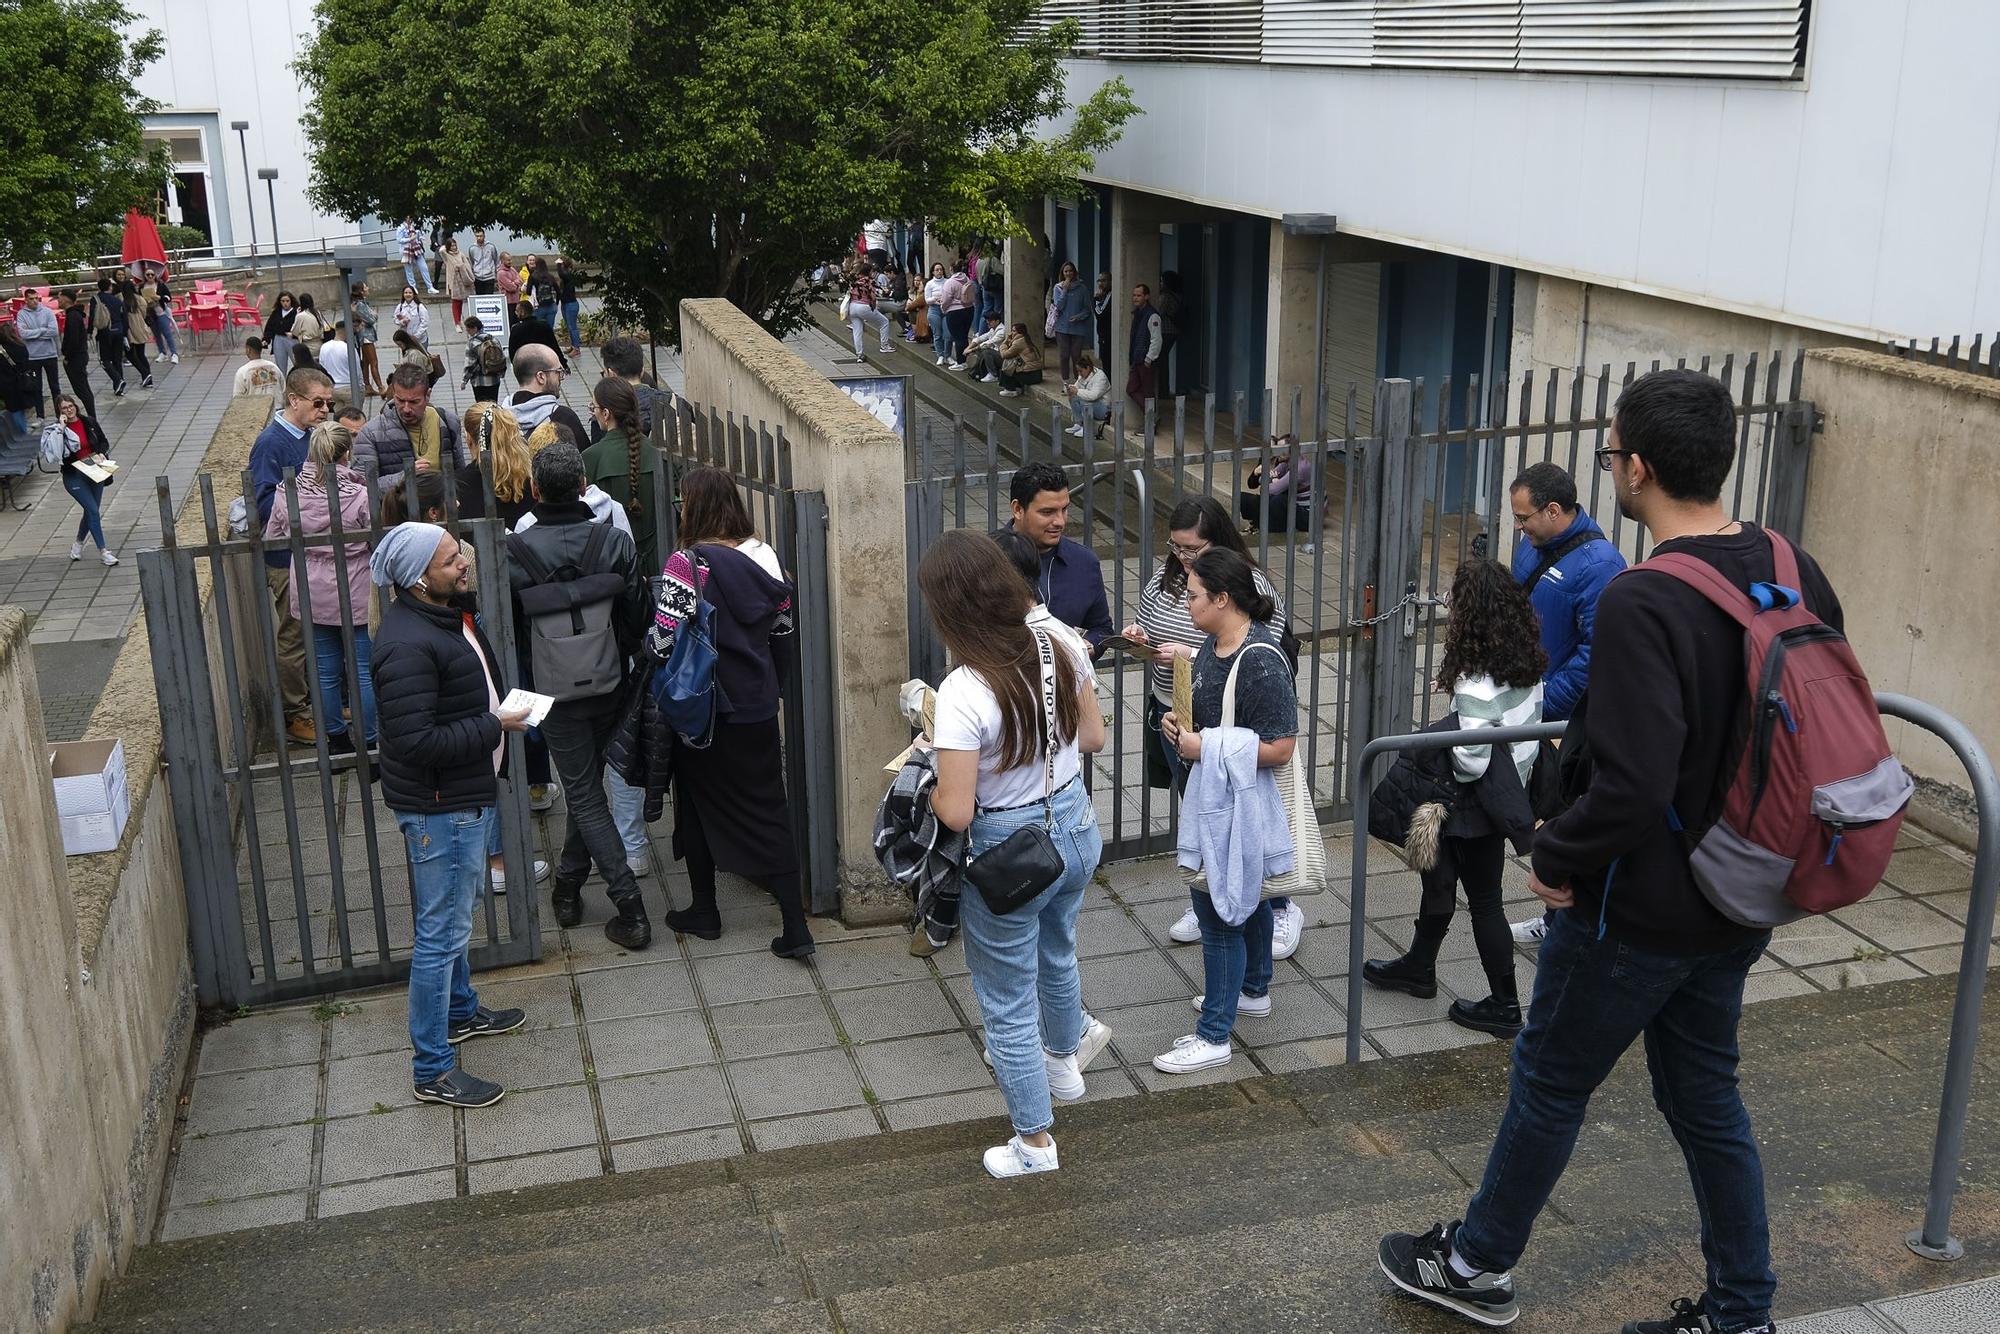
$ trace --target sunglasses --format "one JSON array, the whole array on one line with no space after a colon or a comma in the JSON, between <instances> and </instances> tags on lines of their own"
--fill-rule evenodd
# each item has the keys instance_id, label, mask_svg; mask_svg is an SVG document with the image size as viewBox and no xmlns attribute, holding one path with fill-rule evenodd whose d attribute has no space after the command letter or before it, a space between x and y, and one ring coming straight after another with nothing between
<instances>
[{"instance_id":1,"label":"sunglasses","mask_svg":"<svg viewBox=\"0 0 2000 1334\"><path fill-rule=\"evenodd\" d=\"M329 397L313 397L307 400L312 406L322 409L330 410L334 405L334 400Z\"/></svg>"}]
</instances>

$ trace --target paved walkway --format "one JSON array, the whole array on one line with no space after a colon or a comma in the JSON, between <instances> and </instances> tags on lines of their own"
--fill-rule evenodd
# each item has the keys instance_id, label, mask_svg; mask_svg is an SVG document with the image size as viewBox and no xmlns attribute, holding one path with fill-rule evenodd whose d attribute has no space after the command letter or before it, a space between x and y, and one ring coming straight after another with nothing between
<instances>
[{"instance_id":1,"label":"paved walkway","mask_svg":"<svg viewBox=\"0 0 2000 1334\"><path fill-rule=\"evenodd\" d=\"M168 1239L1000 1115L1004 1106L980 1057L980 1020L959 944L929 960L910 958L900 929L849 931L816 921L821 948L809 968L767 954L778 916L766 896L724 877L725 934L714 943L662 934L648 952L625 953L600 934L609 907L595 879L586 888L584 925L559 932L542 897L544 960L478 978L484 1002L528 1010L527 1029L467 1048L467 1068L505 1082L511 1092L495 1109L465 1114L411 1102L404 994L398 991L253 1013L203 1035L159 1235ZM1107 865L1087 893L1079 930L1085 1004L1114 1030L1113 1046L1088 1071L1092 1102L1339 1063L1346 1027L1348 842L1329 840L1335 884L1301 901L1309 924L1297 955L1277 967L1274 1015L1240 1022L1231 1065L1180 1079L1154 1072L1149 1059L1193 1025L1190 999L1201 988L1200 948L1170 944L1167 931L1187 903L1178 873L1164 860ZM1862 906L1783 929L1749 981L1748 999L1759 1001L1956 970L1972 870L1965 856L1911 831L1885 885ZM1442 1019L1451 998L1486 994L1467 926L1460 919L1444 948L1436 1001L1371 992L1366 999L1364 1052L1368 1059L1489 1042ZM1369 885L1370 954L1398 953L1411 936L1418 878L1377 847ZM655 877L641 883L654 916L688 896L662 830L655 830ZM1526 913L1525 871L1508 868L1510 911ZM1517 966L1524 995L1532 983L1533 956L1523 949Z\"/></svg>"},{"instance_id":2,"label":"paved walkway","mask_svg":"<svg viewBox=\"0 0 2000 1334\"><path fill-rule=\"evenodd\" d=\"M1781 1327L1785 1334L1989 1334L2000 1329L2000 1276L1930 1291L1912 1294L1785 1321Z\"/></svg>"}]
</instances>

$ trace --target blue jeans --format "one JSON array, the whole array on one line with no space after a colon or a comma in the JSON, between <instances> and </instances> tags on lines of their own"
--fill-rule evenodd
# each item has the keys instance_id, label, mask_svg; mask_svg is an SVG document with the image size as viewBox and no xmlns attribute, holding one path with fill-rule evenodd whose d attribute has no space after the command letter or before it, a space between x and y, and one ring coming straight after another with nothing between
<instances>
[{"instance_id":1,"label":"blue jeans","mask_svg":"<svg viewBox=\"0 0 2000 1334\"><path fill-rule=\"evenodd\" d=\"M1201 928L1204 971L1204 996L1196 1033L1207 1042L1227 1044L1236 1019L1240 994L1258 998L1267 994L1272 978L1273 911L1271 901L1263 901L1241 924L1229 925L1216 913L1210 895L1202 889L1189 890Z\"/></svg>"},{"instance_id":2,"label":"blue jeans","mask_svg":"<svg viewBox=\"0 0 2000 1334\"><path fill-rule=\"evenodd\" d=\"M1069 402L1075 426L1082 430L1090 431L1092 422L1102 423L1108 420L1110 403L1107 397L1085 402L1072 394Z\"/></svg>"},{"instance_id":3,"label":"blue jeans","mask_svg":"<svg viewBox=\"0 0 2000 1334\"><path fill-rule=\"evenodd\" d=\"M1464 1261L1494 1272L1511 1269L1526 1247L1532 1227L1568 1163L1591 1095L1635 1039L1643 1037L1656 1102L1686 1161L1701 1222L1701 1244L1707 1263L1706 1312L1718 1331L1739 1331L1768 1321L1776 1283L1770 1262L1765 1193L1759 1152L1738 1087L1739 1026L1746 975L1768 943L1768 934L1727 954L1678 958L1650 953L1613 938L1598 939L1594 924L1567 910L1555 912L1542 947L1527 1024L1514 1043L1508 1103L1481 1183L1456 1239Z\"/></svg>"},{"instance_id":4,"label":"blue jeans","mask_svg":"<svg viewBox=\"0 0 2000 1334\"><path fill-rule=\"evenodd\" d=\"M62 485L82 510L74 540L79 543L88 535L99 550L104 550L106 543L101 523L101 496L103 484L95 482L73 468L65 467L62 472Z\"/></svg>"},{"instance_id":5,"label":"blue jeans","mask_svg":"<svg viewBox=\"0 0 2000 1334\"><path fill-rule=\"evenodd\" d=\"M537 316L549 325L552 332L558 327L557 320L557 303L553 301L538 303L535 308Z\"/></svg>"},{"instance_id":6,"label":"blue jeans","mask_svg":"<svg viewBox=\"0 0 2000 1334\"><path fill-rule=\"evenodd\" d=\"M9 410L9 418L16 432L22 435L28 435L28 426L26 410Z\"/></svg>"},{"instance_id":7,"label":"blue jeans","mask_svg":"<svg viewBox=\"0 0 2000 1334\"><path fill-rule=\"evenodd\" d=\"M356 702L348 696L341 627L315 624L312 629L318 679L325 713L325 731L331 736L346 734L349 722L340 716L340 707L345 704L352 713ZM372 683L371 642L365 623L356 625L353 630L358 681L360 693L359 712L365 740L371 747L376 741L376 702Z\"/></svg>"},{"instance_id":8,"label":"blue jeans","mask_svg":"<svg viewBox=\"0 0 2000 1334\"><path fill-rule=\"evenodd\" d=\"M430 277L429 265L420 260L405 259L403 265L406 285L434 295L437 290Z\"/></svg>"},{"instance_id":9,"label":"blue jeans","mask_svg":"<svg viewBox=\"0 0 2000 1334\"><path fill-rule=\"evenodd\" d=\"M947 357L949 346L949 336L946 319L941 305L931 302L928 306L928 318L934 355L938 357Z\"/></svg>"},{"instance_id":10,"label":"blue jeans","mask_svg":"<svg viewBox=\"0 0 2000 1334\"><path fill-rule=\"evenodd\" d=\"M165 355L174 356L178 354L177 341L175 327L171 316L163 312L151 322L160 346Z\"/></svg>"},{"instance_id":11,"label":"blue jeans","mask_svg":"<svg viewBox=\"0 0 2000 1334\"><path fill-rule=\"evenodd\" d=\"M560 306L563 323L568 335L568 346L575 348L579 346L579 332L580 304L578 300L573 299L561 302Z\"/></svg>"},{"instance_id":12,"label":"blue jeans","mask_svg":"<svg viewBox=\"0 0 2000 1334\"><path fill-rule=\"evenodd\" d=\"M994 915L977 890L968 885L960 899L960 918L966 956L995 1074L1016 1132L1025 1136L1047 1130L1054 1122L1043 1051L1065 1056L1079 1049L1083 1012L1076 954L1076 921L1085 888L1099 863L1103 846L1094 808L1079 776L1060 788L1054 796L1052 834L1065 863L1065 875L1040 895L1004 917ZM1039 801L1027 806L977 814L970 828L970 855L976 857L1002 841L1020 827L1041 822L1044 808Z\"/></svg>"},{"instance_id":13,"label":"blue jeans","mask_svg":"<svg viewBox=\"0 0 2000 1334\"><path fill-rule=\"evenodd\" d=\"M646 856L647 841L644 817L645 790L628 784L607 764L605 771L606 786L611 814L629 861Z\"/></svg>"},{"instance_id":14,"label":"blue jeans","mask_svg":"<svg viewBox=\"0 0 2000 1334\"><path fill-rule=\"evenodd\" d=\"M479 1004L470 980L468 953L475 908L486 883L489 830L497 815L491 806L473 810L430 814L397 813L410 864L415 933L410 962L409 1025L414 1054L413 1082L422 1085L455 1069L455 1054L447 1039L449 1021L470 1019Z\"/></svg>"}]
</instances>

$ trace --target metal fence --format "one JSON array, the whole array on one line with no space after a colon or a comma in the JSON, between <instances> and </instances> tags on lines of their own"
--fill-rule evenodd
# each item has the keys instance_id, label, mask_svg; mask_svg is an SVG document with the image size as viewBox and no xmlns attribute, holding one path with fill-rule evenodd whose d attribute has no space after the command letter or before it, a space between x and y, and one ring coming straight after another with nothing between
<instances>
[{"instance_id":1,"label":"metal fence","mask_svg":"<svg viewBox=\"0 0 2000 1334\"><path fill-rule=\"evenodd\" d=\"M1995 334L1989 342L1985 334L1974 334L1968 339L1955 335L1948 340L1933 337L1927 345L1916 339L1889 343L1886 350L1899 358L1990 376L2000 376L2000 334Z\"/></svg>"},{"instance_id":2,"label":"metal fence","mask_svg":"<svg viewBox=\"0 0 2000 1334\"><path fill-rule=\"evenodd\" d=\"M1580 501L1628 560L1646 555L1645 533L1620 514L1595 452L1606 446L1616 392L1653 365L1537 372L1494 384L1398 380L1294 392L1281 404L1267 395L1260 420L1285 424L1316 479L1309 521L1299 532L1262 530L1247 541L1276 588L1302 651L1298 677L1302 752L1324 820L1347 818L1352 763L1369 739L1411 730L1429 721L1442 702L1429 689L1441 646L1445 597L1458 564L1482 556L1509 562L1516 544L1507 484L1528 464L1550 459L1576 476ZM1234 515L1249 471L1268 467L1279 446L1252 428L1244 397L1148 403L1143 414L1121 400L1100 442L1068 435L1065 410L954 421L949 431L925 429L905 475L912 675L937 682L945 656L916 591L915 564L937 535L948 528L997 529L1011 520L1007 488L1022 463L1054 461L1071 480L1072 534L1099 554L1116 627L1135 620L1140 593L1166 554L1166 517L1184 497L1214 496ZM1807 464L1818 415L1800 396L1802 357L1751 355L1674 362L1715 375L1731 387L1739 424L1738 457L1723 494L1735 515L1797 534L1803 515ZM1176 796L1144 784L1145 670L1118 654L1098 664L1100 691L1110 723L1107 748L1088 769L1110 860L1170 850Z\"/></svg>"},{"instance_id":3,"label":"metal fence","mask_svg":"<svg viewBox=\"0 0 2000 1334\"><path fill-rule=\"evenodd\" d=\"M381 496L368 476L370 526L342 532L336 505L327 532L301 533L297 479L288 474L274 502L291 518L283 547L269 547L251 509L247 533L231 536L220 519L212 476L197 478L202 540L179 542L168 479L157 479L163 543L138 557L189 916L194 975L202 1004L232 1009L403 980L414 933L408 861L394 815L383 805L373 755L331 750L326 725L341 714L340 692L323 690L315 670L311 586L296 577L309 707L317 738L310 748L288 743L277 611L266 581L265 552L283 549L297 573L310 551L374 543L382 536ZM826 508L823 494L793 487L789 446L780 433L682 404L656 424L652 497L664 552L673 549L675 478L681 468L710 461L735 473L755 519L798 582L796 662L783 687L785 762L804 874L816 912L837 908L830 629L826 591ZM523 737L509 732L499 803L506 896L485 895L474 923L473 967L493 967L540 958L543 941L531 867L536 852ZM523 683L502 522L459 515L459 476L450 457L444 460L445 525L471 545L480 622L500 662L503 692ZM362 698L356 634L374 619L337 580L337 612L341 676L349 701ZM490 460L482 460L476 481L485 516L497 515ZM358 708L349 734L362 735ZM255 496L246 472L241 495Z\"/></svg>"}]
</instances>

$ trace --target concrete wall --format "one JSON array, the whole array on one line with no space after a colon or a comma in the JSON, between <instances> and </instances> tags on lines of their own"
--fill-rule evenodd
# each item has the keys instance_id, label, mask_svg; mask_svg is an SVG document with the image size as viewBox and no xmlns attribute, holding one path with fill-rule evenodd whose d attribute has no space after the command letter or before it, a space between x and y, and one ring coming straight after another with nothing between
<instances>
[{"instance_id":1,"label":"concrete wall","mask_svg":"<svg viewBox=\"0 0 2000 1334\"><path fill-rule=\"evenodd\" d=\"M1286 212L1334 213L1343 231L1847 333L1877 335L1968 333L2000 327L2000 212L1988 206L2000 160L2000 123L1986 95L1993 51L2000 46L2000 8L1986 0L1843 0L1813 5L1806 78L1784 83L1151 61L1072 60L1069 86L1080 93L1122 76L1143 113L1097 161L1091 179L1274 217ZM1938 107L1968 108L1942 133Z\"/></svg>"},{"instance_id":2,"label":"concrete wall","mask_svg":"<svg viewBox=\"0 0 2000 1334\"><path fill-rule=\"evenodd\" d=\"M896 692L908 672L907 598L902 442L732 304L712 299L681 302L686 396L696 404L782 429L791 446L796 486L825 493L830 515L828 538L830 618L836 640L834 668L836 776L840 796L837 822L843 917L851 923L892 920L907 914L906 900L884 878L872 854L873 819L885 782L881 766L908 744L909 728L896 711Z\"/></svg>"},{"instance_id":3,"label":"concrete wall","mask_svg":"<svg viewBox=\"0 0 2000 1334\"><path fill-rule=\"evenodd\" d=\"M65 859L47 778L47 746L25 615L17 608L0 608L0 769L12 798L0 832L0 921L0 1098L0 1327L24 1330L57 1329L89 1313L102 1282L126 1260L150 1227L164 1168L167 1139L190 1045L194 1007L186 960L186 927L171 806L159 788L134 781L133 810L123 847L111 854ZM157 724L148 748L146 735L126 735L128 765L157 769ZM79 890L110 890L91 894L87 913Z\"/></svg>"},{"instance_id":4,"label":"concrete wall","mask_svg":"<svg viewBox=\"0 0 2000 1334\"><path fill-rule=\"evenodd\" d=\"M1814 440L1803 538L1843 598L1847 635L1876 689L1914 695L1960 718L1991 751L2000 747L2000 695L1994 691L1995 663L2000 661L2000 607L1991 595L1991 574L2000 568L2000 468L1995 467L1994 442L2000 439L2000 380L1909 362L1871 351L1829 350L1808 354L1802 389L1826 416L1825 431ZM1892 722L1889 735L1905 764L1922 779L1963 788L1964 771L1947 748L1922 729Z\"/></svg>"}]
</instances>

